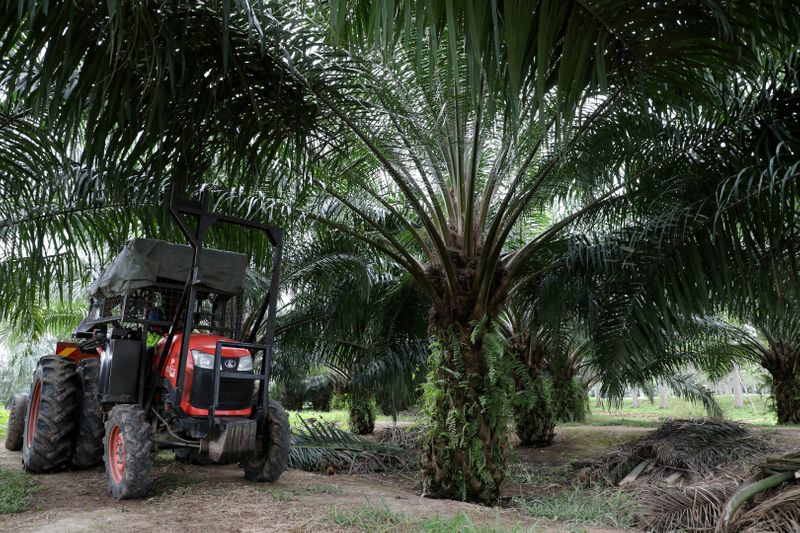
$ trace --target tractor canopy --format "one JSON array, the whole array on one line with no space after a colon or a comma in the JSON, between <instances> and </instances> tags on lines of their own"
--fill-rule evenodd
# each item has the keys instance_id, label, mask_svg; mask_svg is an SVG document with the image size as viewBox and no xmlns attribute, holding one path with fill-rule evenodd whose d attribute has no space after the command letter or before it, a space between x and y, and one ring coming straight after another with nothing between
<instances>
[{"instance_id":1,"label":"tractor canopy","mask_svg":"<svg viewBox=\"0 0 800 533\"><path fill-rule=\"evenodd\" d=\"M185 283L189 276L192 265L192 247L154 239L136 238L128 241L117 256L90 285L90 295L96 298L109 298L123 295L136 289L152 286L158 281L164 281ZM248 261L246 255L240 253L203 248L200 257L200 279L204 288L215 292L231 294L239 294L243 292Z\"/></svg>"}]
</instances>

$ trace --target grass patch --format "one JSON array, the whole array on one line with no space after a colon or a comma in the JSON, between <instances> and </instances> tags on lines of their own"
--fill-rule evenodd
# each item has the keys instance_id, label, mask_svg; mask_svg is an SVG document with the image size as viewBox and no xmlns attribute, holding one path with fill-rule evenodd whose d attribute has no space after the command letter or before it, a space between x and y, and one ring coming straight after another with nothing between
<instances>
[{"instance_id":1,"label":"grass patch","mask_svg":"<svg viewBox=\"0 0 800 533\"><path fill-rule=\"evenodd\" d=\"M657 427L664 419L675 418L693 418L706 416L705 411L701 405L691 403L683 399L672 397L668 399L667 409L659 409L657 399L652 403L643 397L638 408L633 408L631 398L624 399L622 405L605 408L593 407L585 422L579 423L560 423L559 426L567 427L584 425L601 426L622 426L652 428ZM776 425L776 414L770 410L770 400L767 396L751 395L744 395L744 408L734 408L732 395L719 395L715 397L721 408L726 419L757 425ZM333 423L344 429L349 429L347 410L339 409L326 412L310 410L294 411L289 413L292 426L301 426L300 417L307 420L311 418ZM398 417L398 421L416 423L420 421L419 417L403 415ZM378 414L375 421L391 423L392 417Z\"/></svg>"},{"instance_id":2,"label":"grass patch","mask_svg":"<svg viewBox=\"0 0 800 533\"><path fill-rule=\"evenodd\" d=\"M600 491L576 487L572 489L547 495L547 497L514 498L513 506L525 514L534 517L561 521L574 524L619 527L628 527L633 525L634 519L634 502L626 495L620 492L610 491Z\"/></svg>"},{"instance_id":3,"label":"grass patch","mask_svg":"<svg viewBox=\"0 0 800 533\"><path fill-rule=\"evenodd\" d=\"M153 462L154 466L158 467L161 466L171 467L178 468L182 468L184 465L175 460L175 454L174 450L160 450L155 453L153 457L154 461Z\"/></svg>"},{"instance_id":4,"label":"grass patch","mask_svg":"<svg viewBox=\"0 0 800 533\"><path fill-rule=\"evenodd\" d=\"M516 533L524 530L518 525L510 526L504 524L488 525L475 524L467 514L461 511L449 518L436 517L419 519L400 512L394 511L384 503L378 504L367 502L358 507L349 509L341 509L335 506L329 510L327 519L330 524L346 529L354 529L362 531L379 533L400 531L405 532L448 533L456 532L461 533L502 533L509 532Z\"/></svg>"},{"instance_id":5,"label":"grass patch","mask_svg":"<svg viewBox=\"0 0 800 533\"><path fill-rule=\"evenodd\" d=\"M321 411L308 410L294 411L289 411L289 418L291 426L302 426L300 417L307 421L310 419L332 423L343 429L349 429L348 419L349 419L348 411L343 409L338 409L325 412ZM405 415L398 415L397 422L413 422L418 421L416 417ZM376 422L393 423L392 417L387 415L376 415Z\"/></svg>"},{"instance_id":6,"label":"grass patch","mask_svg":"<svg viewBox=\"0 0 800 533\"><path fill-rule=\"evenodd\" d=\"M7 430L9 411L0 407L0 439L5 439L6 434Z\"/></svg>"},{"instance_id":7,"label":"grass patch","mask_svg":"<svg viewBox=\"0 0 800 533\"><path fill-rule=\"evenodd\" d=\"M661 419L641 419L620 417L609 415L592 413L585 422L572 422L558 424L564 427L572 427L586 425L601 427L619 426L653 428L657 427L662 423Z\"/></svg>"},{"instance_id":8,"label":"grass patch","mask_svg":"<svg viewBox=\"0 0 800 533\"><path fill-rule=\"evenodd\" d=\"M416 526L416 530L428 533L449 533L453 532L464 533L494 533L517 532L524 531L518 526L511 527L504 525L478 525L474 524L470 517L463 512L459 511L456 515L451 518L446 519L437 517L420 521Z\"/></svg>"},{"instance_id":9,"label":"grass patch","mask_svg":"<svg viewBox=\"0 0 800 533\"><path fill-rule=\"evenodd\" d=\"M323 494L326 495L337 495L343 493L342 488L338 485L320 484L301 487L287 488L274 488L267 486L261 486L257 487L258 491L266 494L276 501L292 501L304 496Z\"/></svg>"},{"instance_id":10,"label":"grass patch","mask_svg":"<svg viewBox=\"0 0 800 533\"><path fill-rule=\"evenodd\" d=\"M201 483L202 480L188 475L178 474L171 474L167 479L164 489L165 491L174 492L179 491L196 484Z\"/></svg>"},{"instance_id":11,"label":"grass patch","mask_svg":"<svg viewBox=\"0 0 800 533\"><path fill-rule=\"evenodd\" d=\"M535 465L528 463L513 463L508 466L506 478L510 483L535 485L554 484L567 484L574 471L571 465L554 466L552 467Z\"/></svg>"},{"instance_id":12,"label":"grass patch","mask_svg":"<svg viewBox=\"0 0 800 533\"><path fill-rule=\"evenodd\" d=\"M335 506L328 512L328 519L331 523L343 528L357 529L369 532L387 532L401 530L408 530L412 523L406 515L393 511L384 503L377 505L368 502L360 506L352 509L341 509Z\"/></svg>"},{"instance_id":13,"label":"grass patch","mask_svg":"<svg viewBox=\"0 0 800 533\"><path fill-rule=\"evenodd\" d=\"M29 475L22 471L8 469L0 467L0 514L18 513L27 510L31 500L32 495L39 489L38 485Z\"/></svg>"},{"instance_id":14,"label":"grass patch","mask_svg":"<svg viewBox=\"0 0 800 533\"><path fill-rule=\"evenodd\" d=\"M625 421L623 423L611 425L636 425L631 420L657 421L662 418L687 418L704 417L706 413L702 405L692 403L683 399L672 397L668 399L667 408L659 410L657 398L653 403L646 398L641 398L639 408L633 408L631 398L624 399L621 406L612 406L607 409L592 408L592 414L587 418L587 423L593 425L606 425L601 422L605 419ZM744 396L744 405L741 409L734 406L732 395L718 395L714 397L722 409L725 419L759 425L775 425L777 421L775 413L770 409L770 397L751 394Z\"/></svg>"}]
</instances>

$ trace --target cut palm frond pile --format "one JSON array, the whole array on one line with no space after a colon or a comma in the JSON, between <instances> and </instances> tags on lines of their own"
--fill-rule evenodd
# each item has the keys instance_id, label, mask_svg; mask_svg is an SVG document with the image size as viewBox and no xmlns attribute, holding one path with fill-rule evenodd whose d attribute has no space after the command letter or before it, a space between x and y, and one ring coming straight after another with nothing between
<instances>
[{"instance_id":1,"label":"cut palm frond pile","mask_svg":"<svg viewBox=\"0 0 800 533\"><path fill-rule=\"evenodd\" d=\"M762 438L751 434L741 425L733 422L710 419L686 420L679 419L666 422L653 432L604 456L582 473L583 481L592 484L613 484L623 486L637 481L663 479L670 485L680 480L698 480L725 465L728 471L736 471L731 463L745 459L751 460L771 450L771 446Z\"/></svg>"},{"instance_id":2,"label":"cut palm frond pile","mask_svg":"<svg viewBox=\"0 0 800 533\"><path fill-rule=\"evenodd\" d=\"M293 428L292 448L289 460L289 467L305 470L331 473L364 474L378 472L399 472L417 467L416 456L401 448L367 439L336 427L329 423L319 422L312 425L301 419L304 428Z\"/></svg>"},{"instance_id":3,"label":"cut palm frond pile","mask_svg":"<svg viewBox=\"0 0 800 533\"><path fill-rule=\"evenodd\" d=\"M732 525L729 529L734 532L741 533L752 533L766 531L777 533L794 533L800 530L800 485L795 484L791 485L785 485L779 490L744 512Z\"/></svg>"},{"instance_id":4,"label":"cut palm frond pile","mask_svg":"<svg viewBox=\"0 0 800 533\"><path fill-rule=\"evenodd\" d=\"M800 453L794 452L783 456L770 458L761 465L758 472L741 484L727 500L722 508L717 531L753 532L758 531L791 532L800 531L800 487L795 483L800 476Z\"/></svg>"},{"instance_id":5,"label":"cut palm frond pile","mask_svg":"<svg viewBox=\"0 0 800 533\"><path fill-rule=\"evenodd\" d=\"M639 503L638 525L647 530L658 531L697 531L734 533L777 532L800 532L800 486L792 483L800 470L800 454L795 453L778 457L769 458L755 470L755 474L744 480L744 475L753 473L753 464L728 472L729 464L707 476L705 480L682 486L675 486L654 483L638 484L625 490Z\"/></svg>"},{"instance_id":6,"label":"cut palm frond pile","mask_svg":"<svg viewBox=\"0 0 800 533\"><path fill-rule=\"evenodd\" d=\"M374 440L381 443L393 446L412 452L420 452L422 449L422 442L425 429L423 426L418 426L402 427L392 426L376 431L373 435Z\"/></svg>"},{"instance_id":7,"label":"cut palm frond pile","mask_svg":"<svg viewBox=\"0 0 800 533\"><path fill-rule=\"evenodd\" d=\"M736 480L732 477L726 480L714 482L704 482L683 486L671 486L652 483L638 484L626 492L630 493L639 505L637 516L637 525L648 531L674 531L713 532L719 520L721 509L729 497L736 491L737 485Z\"/></svg>"}]
</instances>

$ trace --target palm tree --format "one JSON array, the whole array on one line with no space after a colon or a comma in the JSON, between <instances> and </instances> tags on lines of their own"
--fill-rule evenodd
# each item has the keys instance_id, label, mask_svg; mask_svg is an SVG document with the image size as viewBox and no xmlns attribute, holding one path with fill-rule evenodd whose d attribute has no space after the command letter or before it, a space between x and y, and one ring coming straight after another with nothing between
<instances>
[{"instance_id":1,"label":"palm tree","mask_svg":"<svg viewBox=\"0 0 800 533\"><path fill-rule=\"evenodd\" d=\"M698 80L696 67L728 66L729 40L716 34L717 16L698 7L688 24L675 18L661 19L657 9L638 20L646 26L633 28L630 16L643 6L620 12L609 6L596 11L579 3L560 4L564 9L550 11L547 3L516 14L486 5L429 8L414 2L397 6L396 17L382 17L366 4L338 16L351 46L360 50L353 37L373 36L394 46L393 55L373 53L362 68L363 81L351 92L354 102L370 102L369 113L329 106L355 139L347 146L349 159L316 172L326 187L326 199L371 225L371 235L361 236L409 270L433 302L429 327L434 342L428 398L431 424L423 459L428 494L482 501L495 499L503 477L507 399L495 321L506 300L526 278L541 276L557 253L569 228L613 205L622 206L645 180L689 159L687 150L711 140L695 138L683 144L645 140L631 128L661 126L626 112L648 100L656 109L666 103L656 84L680 82L689 88ZM389 229L380 216L362 207L368 199L403 224ZM676 55L676 33L690 32L699 37ZM617 132L593 147L585 139L600 140L593 133L613 125ZM550 220L543 216L556 197L562 202L561 215ZM608 157L601 163L596 160L600 146ZM669 59L655 56L669 48ZM602 42L602 54L595 54L597 42ZM326 104L327 94L315 93ZM330 221L327 212L315 215Z\"/></svg>"},{"instance_id":2,"label":"palm tree","mask_svg":"<svg viewBox=\"0 0 800 533\"><path fill-rule=\"evenodd\" d=\"M53 354L53 347L56 341L69 337L75 326L83 317L87 307L85 303L76 301L63 304L54 303L47 307L37 307L30 310L24 325L0 321L0 343L3 353L3 362L0 372L0 398L6 398L29 387L32 375L36 368L36 363L40 357Z\"/></svg>"},{"instance_id":3,"label":"palm tree","mask_svg":"<svg viewBox=\"0 0 800 533\"><path fill-rule=\"evenodd\" d=\"M575 244L566 263L571 265L549 282L553 285L577 278L607 294L600 313L587 305L579 314L585 318L607 315L595 323L595 340L608 355L597 361L606 368L618 368L624 361L612 355L652 345L661 335L645 324L660 323L666 331L693 328L698 316L731 316L758 329L761 338L717 324L711 337L701 334L701 345L692 350L706 350L719 360L743 357L761 364L772 376L774 396L782 421L798 420L798 407L791 400L795 386L794 335L790 309L798 297L797 262L798 258L797 203L800 181L798 158L800 133L795 108L799 64L796 54L769 60L762 74L753 81L732 84L735 89L721 99L715 120L719 122L717 147L706 154L696 153L695 158L715 163L689 180L675 181L667 193L629 219L624 226L597 235L593 240ZM721 349L733 339L742 346L734 350Z\"/></svg>"},{"instance_id":4,"label":"palm tree","mask_svg":"<svg viewBox=\"0 0 800 533\"><path fill-rule=\"evenodd\" d=\"M302 72L306 83L313 79L295 45L305 38L301 27L285 28L279 20L243 1L173 2L0 2L0 39L2 82L0 113L0 144L3 148L0 164L0 234L5 245L0 253L0 316L24 323L26 311L48 297L52 279L65 288L91 277L90 269L105 262L127 238L137 235L181 238L171 227L163 202L170 185L188 197L205 183L223 182L229 188L242 174L260 179L260 163L278 158L288 161L300 152L319 110L307 100L285 61L292 61L291 71ZM276 17L281 10L272 5Z\"/></svg>"},{"instance_id":5,"label":"palm tree","mask_svg":"<svg viewBox=\"0 0 800 533\"><path fill-rule=\"evenodd\" d=\"M747 361L757 364L767 371L775 409L779 424L800 424L800 379L797 374L800 367L800 323L795 314L796 306L793 301L777 299L776 303L767 308L755 309L748 315L741 318L746 321L744 326L725 322L725 336L707 347L708 352L719 358L732 358L738 361Z\"/></svg>"},{"instance_id":6,"label":"palm tree","mask_svg":"<svg viewBox=\"0 0 800 533\"><path fill-rule=\"evenodd\" d=\"M533 289L526 287L515 294L502 313L501 329L515 358L514 370L516 390L513 401L517 433L522 445L546 446L552 443L557 421L583 421L588 410L587 390L595 382L602 382L605 396L612 401L620 401L629 386L650 391L653 380L660 380L678 396L703 404L711 416L719 416L721 412L711 391L683 372L686 365L691 364L716 375L726 372L736 356L709 349L728 336L727 328L715 322L691 319L668 331L663 330L664 320L647 316L640 322L627 325L646 333L650 343L602 343L606 329L614 325L606 314L613 316L618 311L617 302L607 300L608 295L586 293L586 286L570 287L566 278L561 286L563 299L558 306L572 312L565 316L546 314L547 305L535 299L537 290L548 293L540 287ZM592 318L578 319L578 313L585 301L592 301Z\"/></svg>"},{"instance_id":7,"label":"palm tree","mask_svg":"<svg viewBox=\"0 0 800 533\"><path fill-rule=\"evenodd\" d=\"M415 376L424 375L426 354L425 343L425 310L429 304L402 270L366 249L363 244L343 236L320 235L313 241L308 240L292 253L286 266L289 272L284 279L284 289L291 297L278 321L277 332L279 351L276 358L279 381L303 379L304 374L296 372L299 365L308 369L321 368L325 371L314 379L327 379L338 394L346 395L349 413L349 427L357 434L368 434L374 430L376 398L392 406L413 397L417 386Z\"/></svg>"},{"instance_id":8,"label":"palm tree","mask_svg":"<svg viewBox=\"0 0 800 533\"><path fill-rule=\"evenodd\" d=\"M427 494L487 502L497 499L504 476L509 387L508 362L496 321L507 300L524 283L540 278L562 263L566 237L598 225L613 226L652 200L652 183L683 169L701 167L694 155L718 146L714 122L669 136L671 122L681 116L690 121L717 88L708 83L714 75L746 78L759 54L749 52L752 41L776 46L796 42L795 18L779 10L736 3L717 8L701 2L686 2L677 17L672 7L645 2L543 2L535 4L395 2L393 12L371 2L333 3L319 7L316 21L292 3L267 16L240 0L232 11L227 2L122 4L111 9L68 2L44 5L7 0L0 24L0 46L19 94L76 146L86 143L81 161L165 173L178 185L192 184L203 171L225 173L216 184L236 188L221 200L253 216L269 217L276 211L274 196L292 185L284 181L262 186L274 170L303 177L314 187L291 197L293 212L369 244L407 272L432 304L427 327L433 344L426 398L431 421L423 458ZM336 30L327 43L317 39L329 16ZM122 180L108 175L110 185Z\"/></svg>"}]
</instances>

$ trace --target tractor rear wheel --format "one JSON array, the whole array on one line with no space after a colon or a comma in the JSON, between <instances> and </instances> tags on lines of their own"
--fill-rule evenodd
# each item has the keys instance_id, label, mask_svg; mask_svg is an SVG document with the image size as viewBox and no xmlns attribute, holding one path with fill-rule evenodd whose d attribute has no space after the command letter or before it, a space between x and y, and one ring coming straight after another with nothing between
<instances>
[{"instance_id":1,"label":"tractor rear wheel","mask_svg":"<svg viewBox=\"0 0 800 533\"><path fill-rule=\"evenodd\" d=\"M79 414L78 430L71 462L72 467L78 469L85 469L93 467L103 462L103 439L105 431L104 427L102 406L97 396L100 364L99 358L89 358L81 361L78 365L77 371L82 387L81 406Z\"/></svg>"},{"instance_id":2,"label":"tractor rear wheel","mask_svg":"<svg viewBox=\"0 0 800 533\"><path fill-rule=\"evenodd\" d=\"M255 451L252 456L245 460L240 462L240 466L243 468L247 479L260 482L276 482L287 468L291 444L291 437L288 414L278 402L270 400L268 405L265 435L257 442Z\"/></svg>"},{"instance_id":3,"label":"tractor rear wheel","mask_svg":"<svg viewBox=\"0 0 800 533\"><path fill-rule=\"evenodd\" d=\"M147 494L150 483L149 474L152 467L150 430L150 426L145 419L144 412L138 405L127 404L115 406L111 411L105 425L104 450L105 471L108 484L113 496L118 499L126 499L142 497Z\"/></svg>"},{"instance_id":4,"label":"tractor rear wheel","mask_svg":"<svg viewBox=\"0 0 800 533\"><path fill-rule=\"evenodd\" d=\"M28 402L28 394L16 394L12 400L9 412L5 445L6 449L13 451L18 451L22 449L25 420Z\"/></svg>"},{"instance_id":5,"label":"tractor rear wheel","mask_svg":"<svg viewBox=\"0 0 800 533\"><path fill-rule=\"evenodd\" d=\"M55 356L48 356L40 359L35 372L26 415L22 451L23 466L26 471L37 473L50 472L68 464L71 458L76 423L76 412L79 406L79 395L80 389L74 362Z\"/></svg>"}]
</instances>

